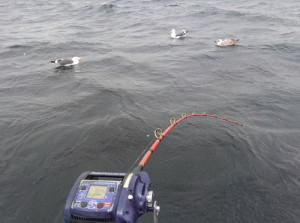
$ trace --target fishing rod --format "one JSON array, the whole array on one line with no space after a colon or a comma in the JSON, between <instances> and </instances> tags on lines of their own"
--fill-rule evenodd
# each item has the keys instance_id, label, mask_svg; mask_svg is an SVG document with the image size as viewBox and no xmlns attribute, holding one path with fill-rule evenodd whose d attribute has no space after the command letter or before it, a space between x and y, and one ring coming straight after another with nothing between
<instances>
[{"instance_id":1,"label":"fishing rod","mask_svg":"<svg viewBox=\"0 0 300 223\"><path fill-rule=\"evenodd\" d=\"M208 117L216 118L222 120L241 126L243 126L245 127L246 125L238 123L239 122L234 121L224 118L214 115L209 115L205 113L200 114L196 114L194 113L190 115L185 115L187 114L183 113L181 118L176 121L175 118L172 117L170 120L171 125L163 132L162 131L160 128L157 128L154 132L154 134L156 138L156 140L149 149L143 157L136 168L135 167L135 171L142 171L148 160L155 150L160 143L169 132L179 123L184 120L188 118L197 116Z\"/></svg>"},{"instance_id":2,"label":"fishing rod","mask_svg":"<svg viewBox=\"0 0 300 223\"><path fill-rule=\"evenodd\" d=\"M154 131L156 139L149 149L144 151L134 164L133 166L138 162L137 166L126 173L102 172L94 172L88 171L81 174L72 187L65 205L64 216L65 223L85 223L104 222L127 223L136 223L139 217L148 212L153 212L154 223L158 222L158 215L160 208L154 198L154 194L150 187L151 181L149 176L146 172L142 171L150 157L153 153L159 144L170 131L178 124L185 119L196 116L216 118L241 126L246 126L235 121L213 115L207 115L206 113L198 114L194 113L190 115L182 114L182 117L176 121L174 117L170 119L171 125L163 132L159 128Z\"/></svg>"}]
</instances>

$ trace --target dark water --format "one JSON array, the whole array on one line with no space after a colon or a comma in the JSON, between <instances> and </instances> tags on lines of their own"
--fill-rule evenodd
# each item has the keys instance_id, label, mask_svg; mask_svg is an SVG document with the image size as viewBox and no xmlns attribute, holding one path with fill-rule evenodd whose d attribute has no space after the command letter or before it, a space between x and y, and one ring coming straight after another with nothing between
<instances>
[{"instance_id":1,"label":"dark water","mask_svg":"<svg viewBox=\"0 0 300 223\"><path fill-rule=\"evenodd\" d=\"M160 222L167 223L210 222L300 222L300 154L299 150L300 110L300 42L300 1L256 1L158 1L57 1L24 0L20 1L1 1L0 6L0 69L0 222L63 222L64 205L70 189L77 177L85 170L125 172L152 140L154 129L169 127L169 117L179 118L182 113L203 112L214 114L248 124L245 128L212 118L189 118L174 128L159 146L145 168L149 174L161 209ZM73 56L83 57L83 61L73 68L59 69L49 60ZM219 48L213 44L217 38L235 37L241 40L235 47ZM184 28L190 31L184 40L173 40L168 37L171 27L180 30ZM139 222L152 222L152 214L142 217Z\"/></svg>"}]
</instances>

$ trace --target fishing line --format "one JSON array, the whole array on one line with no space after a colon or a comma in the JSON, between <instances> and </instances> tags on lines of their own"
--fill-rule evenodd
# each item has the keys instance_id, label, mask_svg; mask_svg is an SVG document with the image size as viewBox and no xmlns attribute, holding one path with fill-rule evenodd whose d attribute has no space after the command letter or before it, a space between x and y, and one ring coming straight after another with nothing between
<instances>
[{"instance_id":1,"label":"fishing line","mask_svg":"<svg viewBox=\"0 0 300 223\"><path fill-rule=\"evenodd\" d=\"M155 142L156 137L153 137L149 144L148 144L140 155L129 169L128 172L128 173L132 171L133 169L137 164L141 158L147 151L149 148L152 143L153 145L154 140Z\"/></svg>"}]
</instances>

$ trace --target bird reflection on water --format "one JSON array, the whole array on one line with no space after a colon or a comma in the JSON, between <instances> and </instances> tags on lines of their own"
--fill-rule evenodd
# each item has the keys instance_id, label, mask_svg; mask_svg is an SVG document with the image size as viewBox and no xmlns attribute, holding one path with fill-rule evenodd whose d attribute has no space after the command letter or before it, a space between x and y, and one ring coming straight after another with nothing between
<instances>
[{"instance_id":1,"label":"bird reflection on water","mask_svg":"<svg viewBox=\"0 0 300 223\"><path fill-rule=\"evenodd\" d=\"M54 69L54 73L64 74L73 73L74 71L74 66L60 66L55 68Z\"/></svg>"}]
</instances>

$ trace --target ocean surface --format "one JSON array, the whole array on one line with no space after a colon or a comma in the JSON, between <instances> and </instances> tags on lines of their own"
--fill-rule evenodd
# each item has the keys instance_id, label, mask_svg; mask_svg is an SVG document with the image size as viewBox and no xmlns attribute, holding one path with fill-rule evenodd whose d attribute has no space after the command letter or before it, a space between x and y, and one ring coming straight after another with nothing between
<instances>
[{"instance_id":1,"label":"ocean surface","mask_svg":"<svg viewBox=\"0 0 300 223\"><path fill-rule=\"evenodd\" d=\"M69 1L22 0L18 1L1 1L0 6L0 180L0 223L63 223L64 206L70 190L77 177L84 171L126 172L153 139L153 132L156 128L167 129L171 117L180 118L182 113L190 114L194 112L218 115L248 125L241 127L218 119L194 117L185 120L175 127L164 139L151 157L144 169L150 176L156 199L161 208L158 220L162 223L245 223L300 223L300 11L300 1L289 0L273 1L194 0L178 1L164 0L124 1L80 0ZM81 63L73 67L63 68L48 62L52 60L74 56L83 57ZM240 38L237 45L224 48L215 46L215 39ZM171 28L189 30L185 39L170 39ZM146 214L138 221L142 223L152 223L152 214Z\"/></svg>"}]
</instances>

